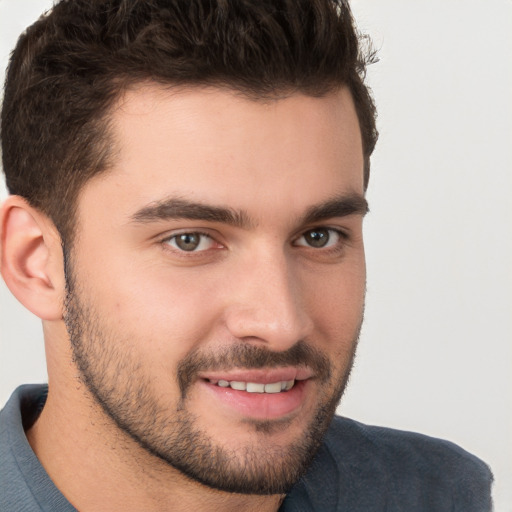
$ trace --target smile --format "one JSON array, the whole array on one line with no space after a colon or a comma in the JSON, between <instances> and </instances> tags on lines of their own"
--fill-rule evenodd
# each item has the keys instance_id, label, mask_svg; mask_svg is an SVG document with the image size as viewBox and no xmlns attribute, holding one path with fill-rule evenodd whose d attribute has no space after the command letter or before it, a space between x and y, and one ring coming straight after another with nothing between
<instances>
[{"instance_id":1,"label":"smile","mask_svg":"<svg viewBox=\"0 0 512 512\"><path fill-rule=\"evenodd\" d=\"M236 369L228 371L209 372L209 375L199 375L199 381L203 385L202 389L206 392L204 396L209 406L215 403L215 407L219 406L221 410L227 410L229 414L235 413L239 417L246 419L265 420L279 419L298 412L311 400L313 385L313 374L309 368L291 368L267 369Z\"/></svg>"},{"instance_id":2,"label":"smile","mask_svg":"<svg viewBox=\"0 0 512 512\"><path fill-rule=\"evenodd\" d=\"M217 380L209 379L209 382L220 387L225 388L229 387L238 391L245 391L249 393L269 393L271 394L278 393L292 389L295 383L295 379L274 382L265 384L261 383L238 381L229 381L221 379Z\"/></svg>"}]
</instances>

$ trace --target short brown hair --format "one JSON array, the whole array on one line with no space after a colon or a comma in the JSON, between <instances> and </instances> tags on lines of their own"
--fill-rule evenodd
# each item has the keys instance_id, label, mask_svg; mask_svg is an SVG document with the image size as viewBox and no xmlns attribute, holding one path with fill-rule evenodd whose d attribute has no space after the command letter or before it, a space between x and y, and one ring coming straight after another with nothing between
<instances>
[{"instance_id":1,"label":"short brown hair","mask_svg":"<svg viewBox=\"0 0 512 512\"><path fill-rule=\"evenodd\" d=\"M111 158L108 124L109 108L128 86L147 80L165 84L221 86L236 90L253 99L263 99L296 92L319 96L343 86L350 89L357 111L362 135L365 164L365 188L369 178L369 159L377 139L375 106L364 80L367 63L373 59L373 53L362 51L361 39L356 31L347 0L62 0L23 33L11 57L6 80L1 126L3 166L9 191L22 196L52 219L64 240L71 238L77 196L83 184L93 176L109 167Z\"/></svg>"}]
</instances>

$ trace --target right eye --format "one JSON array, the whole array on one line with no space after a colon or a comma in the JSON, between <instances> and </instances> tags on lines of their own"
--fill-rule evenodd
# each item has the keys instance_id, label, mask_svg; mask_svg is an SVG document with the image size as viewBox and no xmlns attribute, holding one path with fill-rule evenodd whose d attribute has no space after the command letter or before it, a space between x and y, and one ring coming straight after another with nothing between
<instances>
[{"instance_id":1,"label":"right eye","mask_svg":"<svg viewBox=\"0 0 512 512\"><path fill-rule=\"evenodd\" d=\"M215 241L208 235L200 232L184 232L168 237L163 241L174 249L185 252L198 252L210 249L215 245Z\"/></svg>"}]
</instances>

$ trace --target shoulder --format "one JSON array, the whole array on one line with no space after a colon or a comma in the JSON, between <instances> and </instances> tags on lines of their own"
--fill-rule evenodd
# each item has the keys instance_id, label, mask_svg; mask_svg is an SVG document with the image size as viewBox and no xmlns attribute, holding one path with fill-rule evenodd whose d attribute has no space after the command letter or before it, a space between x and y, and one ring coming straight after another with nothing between
<instances>
[{"instance_id":1,"label":"shoulder","mask_svg":"<svg viewBox=\"0 0 512 512\"><path fill-rule=\"evenodd\" d=\"M491 509L490 491L492 475L487 465L482 461L453 443L416 433L375 426L369 426L343 417L335 417L325 439L325 445L330 456L340 470L340 474L348 473L359 475L360 482L359 487L364 489L380 487L388 502L400 501L402 507L405 502L415 503L417 507L424 502L425 508L415 508L411 510L433 510L482 511Z\"/></svg>"},{"instance_id":2,"label":"shoulder","mask_svg":"<svg viewBox=\"0 0 512 512\"><path fill-rule=\"evenodd\" d=\"M75 510L58 490L49 477L32 450L25 435L25 429L31 426L39 414L45 402L47 393L47 387L43 385L25 385L18 388L13 394L0 413L0 512L18 511L29 512L51 511L71 512Z\"/></svg>"},{"instance_id":3,"label":"shoulder","mask_svg":"<svg viewBox=\"0 0 512 512\"><path fill-rule=\"evenodd\" d=\"M335 417L311 468L293 492L300 498L297 502L309 504L292 510L344 510L372 512L390 510L397 512L489 512L492 508L490 490L492 482L492 475L487 465L476 457L450 442L415 433L380 427L370 426L342 417Z\"/></svg>"},{"instance_id":4,"label":"shoulder","mask_svg":"<svg viewBox=\"0 0 512 512\"><path fill-rule=\"evenodd\" d=\"M345 462L349 460L354 464L360 465L362 460L366 461L368 465L396 470L400 474L415 476L423 476L433 472L438 473L442 469L442 478L459 480L463 477L472 475L492 481L492 475L487 465L475 456L453 443L417 433L376 426L370 426L342 417L335 417L325 438L325 443L330 453L338 460L342 458ZM464 475L459 474L462 467L465 471Z\"/></svg>"}]
</instances>

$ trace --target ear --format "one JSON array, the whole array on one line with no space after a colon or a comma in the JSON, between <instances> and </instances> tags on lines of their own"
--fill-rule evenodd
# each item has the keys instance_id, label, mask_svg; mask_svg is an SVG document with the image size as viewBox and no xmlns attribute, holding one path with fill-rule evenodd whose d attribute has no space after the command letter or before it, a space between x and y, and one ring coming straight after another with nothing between
<instances>
[{"instance_id":1,"label":"ear","mask_svg":"<svg viewBox=\"0 0 512 512\"><path fill-rule=\"evenodd\" d=\"M65 283L61 242L58 232L53 223L42 213L28 204L22 197L13 195L7 198L0 209L0 271L8 287L15 297L29 310L43 320L61 320L63 313L63 299L65 295Z\"/></svg>"}]
</instances>

